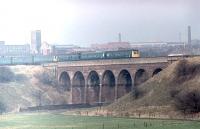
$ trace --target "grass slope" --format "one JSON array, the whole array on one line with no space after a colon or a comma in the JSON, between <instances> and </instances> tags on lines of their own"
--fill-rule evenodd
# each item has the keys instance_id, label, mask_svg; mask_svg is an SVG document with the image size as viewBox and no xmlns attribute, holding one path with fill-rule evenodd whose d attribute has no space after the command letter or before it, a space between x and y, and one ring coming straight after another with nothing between
<instances>
[{"instance_id":1,"label":"grass slope","mask_svg":"<svg viewBox=\"0 0 200 129\"><path fill-rule=\"evenodd\" d=\"M200 90L200 58L196 57L188 60L182 60L174 63L170 65L165 69L146 82L136 88L140 95L136 99L133 92L121 98L116 102L107 107L108 111L113 111L119 114L122 113L129 112L127 113L132 113L140 111L145 112L152 112L156 113L157 112L161 114L168 115L170 114L175 115L174 112L175 111L174 106L174 96L179 93L190 90Z\"/></svg>"}]
</instances>

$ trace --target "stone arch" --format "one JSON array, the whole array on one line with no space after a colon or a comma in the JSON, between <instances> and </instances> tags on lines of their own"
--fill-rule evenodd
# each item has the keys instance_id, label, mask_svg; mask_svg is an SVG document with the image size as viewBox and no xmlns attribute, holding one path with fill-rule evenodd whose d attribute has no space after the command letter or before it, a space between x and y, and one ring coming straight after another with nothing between
<instances>
[{"instance_id":1,"label":"stone arch","mask_svg":"<svg viewBox=\"0 0 200 129\"><path fill-rule=\"evenodd\" d=\"M97 72L95 71L91 71L88 76L87 79L87 103L94 104L94 103L98 103L99 101L100 84L100 78Z\"/></svg>"},{"instance_id":2,"label":"stone arch","mask_svg":"<svg viewBox=\"0 0 200 129\"><path fill-rule=\"evenodd\" d=\"M71 82L70 77L68 73L69 72L63 71L65 72L62 72L59 78L59 85L65 89L63 90L68 90L68 92L71 88Z\"/></svg>"},{"instance_id":3,"label":"stone arch","mask_svg":"<svg viewBox=\"0 0 200 129\"><path fill-rule=\"evenodd\" d=\"M138 69L136 73L135 74L134 83L135 85L133 86L137 86L141 84L147 80L148 80L148 72L147 74L146 70L142 69Z\"/></svg>"},{"instance_id":4,"label":"stone arch","mask_svg":"<svg viewBox=\"0 0 200 129\"><path fill-rule=\"evenodd\" d=\"M83 72L77 71L74 75L72 81L72 102L73 104L77 104L84 103L85 87L85 79L82 73Z\"/></svg>"},{"instance_id":5,"label":"stone arch","mask_svg":"<svg viewBox=\"0 0 200 129\"><path fill-rule=\"evenodd\" d=\"M114 101L115 99L115 77L112 71L108 70L107 70L103 73L102 80L102 91L101 98L102 102L109 103Z\"/></svg>"},{"instance_id":6,"label":"stone arch","mask_svg":"<svg viewBox=\"0 0 200 129\"><path fill-rule=\"evenodd\" d=\"M132 81L131 74L126 70L121 70L118 76L117 81L117 98L119 98L125 94L130 92L132 89Z\"/></svg>"},{"instance_id":7,"label":"stone arch","mask_svg":"<svg viewBox=\"0 0 200 129\"><path fill-rule=\"evenodd\" d=\"M160 68L158 68L154 70L152 74L152 77L162 71L162 69Z\"/></svg>"}]
</instances>

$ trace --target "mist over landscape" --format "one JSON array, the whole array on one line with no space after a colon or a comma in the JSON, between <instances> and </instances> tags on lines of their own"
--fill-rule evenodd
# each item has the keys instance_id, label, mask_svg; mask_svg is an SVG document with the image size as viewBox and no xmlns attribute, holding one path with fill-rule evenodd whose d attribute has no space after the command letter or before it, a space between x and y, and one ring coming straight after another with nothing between
<instances>
[{"instance_id":1,"label":"mist over landscape","mask_svg":"<svg viewBox=\"0 0 200 129\"><path fill-rule=\"evenodd\" d=\"M199 29L200 31L199 16L200 7L199 1L193 0L140 0L125 0L121 1L117 0L108 0L94 1L88 0L84 1L78 0L73 1L67 0L14 0L2 0L0 3L2 7L0 10L1 19L2 19L0 26L0 40L6 41L9 44L21 44L30 43L30 32L37 29L42 30L42 41L46 41L51 44L73 44L83 46L88 46L93 43L103 43L115 41L118 41L118 33L122 33L122 40L131 42L154 41L187 41L187 30L186 28L189 24L193 29L193 39L199 39Z\"/></svg>"}]
</instances>

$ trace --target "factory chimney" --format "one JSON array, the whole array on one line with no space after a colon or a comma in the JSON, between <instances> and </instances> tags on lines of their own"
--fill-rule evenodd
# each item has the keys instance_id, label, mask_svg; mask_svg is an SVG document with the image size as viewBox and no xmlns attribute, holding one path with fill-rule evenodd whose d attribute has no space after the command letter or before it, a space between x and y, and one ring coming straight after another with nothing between
<instances>
[{"instance_id":1,"label":"factory chimney","mask_svg":"<svg viewBox=\"0 0 200 129\"><path fill-rule=\"evenodd\" d=\"M191 28L192 27L188 26L188 44L191 45Z\"/></svg>"},{"instance_id":2,"label":"factory chimney","mask_svg":"<svg viewBox=\"0 0 200 129\"><path fill-rule=\"evenodd\" d=\"M121 33L119 33L118 36L119 40L118 38L119 42L121 42Z\"/></svg>"}]
</instances>

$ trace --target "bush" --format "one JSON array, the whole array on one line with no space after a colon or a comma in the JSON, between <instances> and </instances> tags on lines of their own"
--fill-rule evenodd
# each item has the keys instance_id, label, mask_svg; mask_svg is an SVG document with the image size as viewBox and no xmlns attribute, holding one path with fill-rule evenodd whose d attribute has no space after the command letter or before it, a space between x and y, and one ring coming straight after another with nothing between
<instances>
[{"instance_id":1,"label":"bush","mask_svg":"<svg viewBox=\"0 0 200 129\"><path fill-rule=\"evenodd\" d=\"M180 84L188 80L192 79L197 75L200 73L200 64L191 64L186 60L181 60L178 64L175 69L175 75L174 82L178 83L179 84Z\"/></svg>"},{"instance_id":2,"label":"bush","mask_svg":"<svg viewBox=\"0 0 200 129\"><path fill-rule=\"evenodd\" d=\"M27 80L27 77L23 74L16 74L15 76L15 80L18 81L23 81Z\"/></svg>"},{"instance_id":3,"label":"bush","mask_svg":"<svg viewBox=\"0 0 200 129\"><path fill-rule=\"evenodd\" d=\"M181 91L181 90L175 87L171 87L169 91L170 97L175 98Z\"/></svg>"},{"instance_id":4,"label":"bush","mask_svg":"<svg viewBox=\"0 0 200 129\"><path fill-rule=\"evenodd\" d=\"M0 82L4 83L11 82L11 81L15 80L15 74L12 72L10 68L6 67L0 67Z\"/></svg>"},{"instance_id":5,"label":"bush","mask_svg":"<svg viewBox=\"0 0 200 129\"><path fill-rule=\"evenodd\" d=\"M144 93L138 86L134 86L133 90L132 95L134 98L134 99L138 99L140 97L144 95Z\"/></svg>"},{"instance_id":6,"label":"bush","mask_svg":"<svg viewBox=\"0 0 200 129\"><path fill-rule=\"evenodd\" d=\"M38 79L40 79L38 80L44 84L54 86L56 86L57 82L55 78L56 77L54 77L49 73L47 71L43 71L43 72L36 73L34 76Z\"/></svg>"},{"instance_id":7,"label":"bush","mask_svg":"<svg viewBox=\"0 0 200 129\"><path fill-rule=\"evenodd\" d=\"M8 67L0 67L0 82L2 83L6 83L16 81L23 81L27 79L27 77L23 74L16 74Z\"/></svg>"},{"instance_id":8,"label":"bush","mask_svg":"<svg viewBox=\"0 0 200 129\"><path fill-rule=\"evenodd\" d=\"M196 113L200 112L200 91L194 90L192 91L184 91L178 94L175 98L175 105L177 109L185 113Z\"/></svg>"}]
</instances>

